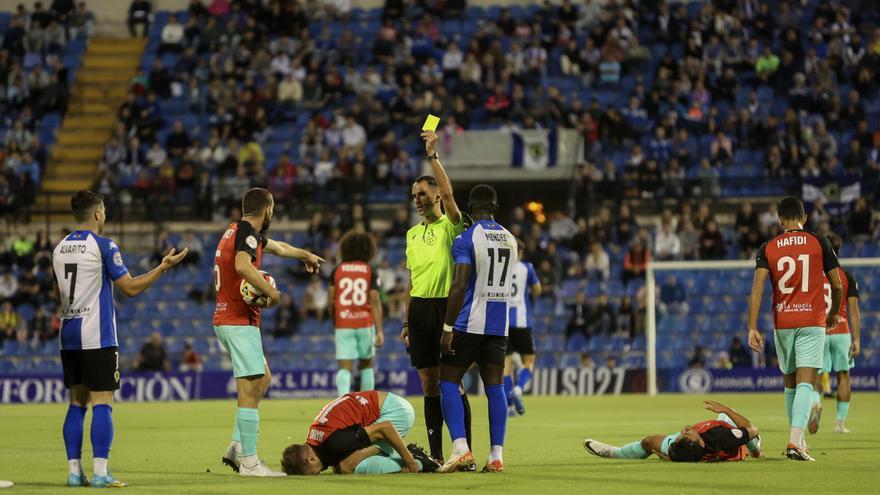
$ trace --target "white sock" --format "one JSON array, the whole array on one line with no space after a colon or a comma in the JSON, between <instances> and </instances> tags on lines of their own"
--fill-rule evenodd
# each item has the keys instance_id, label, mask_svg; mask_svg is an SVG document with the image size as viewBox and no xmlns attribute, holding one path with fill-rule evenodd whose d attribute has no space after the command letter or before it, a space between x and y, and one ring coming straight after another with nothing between
<instances>
[{"instance_id":1,"label":"white sock","mask_svg":"<svg viewBox=\"0 0 880 495\"><path fill-rule=\"evenodd\" d=\"M460 438L453 441L453 455L460 455L466 453L470 451L467 442L465 438Z\"/></svg>"},{"instance_id":2,"label":"white sock","mask_svg":"<svg viewBox=\"0 0 880 495\"><path fill-rule=\"evenodd\" d=\"M107 465L108 460L105 458L98 458L96 457L93 464L94 468L94 474L97 476L108 476Z\"/></svg>"},{"instance_id":3,"label":"white sock","mask_svg":"<svg viewBox=\"0 0 880 495\"><path fill-rule=\"evenodd\" d=\"M492 445L489 455L489 462L498 461L502 461L502 453L503 447L498 445Z\"/></svg>"},{"instance_id":4,"label":"white sock","mask_svg":"<svg viewBox=\"0 0 880 495\"><path fill-rule=\"evenodd\" d=\"M790 443L802 449L804 442L804 429L799 427L792 427L790 431Z\"/></svg>"},{"instance_id":5,"label":"white sock","mask_svg":"<svg viewBox=\"0 0 880 495\"><path fill-rule=\"evenodd\" d=\"M837 420L837 424L838 428L845 428L845 420Z\"/></svg>"},{"instance_id":6,"label":"white sock","mask_svg":"<svg viewBox=\"0 0 880 495\"><path fill-rule=\"evenodd\" d=\"M257 455L251 455L249 456L241 456L240 459L241 465L247 468L252 468L258 464L259 460Z\"/></svg>"},{"instance_id":7,"label":"white sock","mask_svg":"<svg viewBox=\"0 0 880 495\"><path fill-rule=\"evenodd\" d=\"M518 396L521 396L523 392L521 387L518 385L516 385L513 390L514 394Z\"/></svg>"},{"instance_id":8,"label":"white sock","mask_svg":"<svg viewBox=\"0 0 880 495\"><path fill-rule=\"evenodd\" d=\"M234 451L237 455L241 456L242 450L241 442L236 441L232 441L230 445Z\"/></svg>"},{"instance_id":9,"label":"white sock","mask_svg":"<svg viewBox=\"0 0 880 495\"><path fill-rule=\"evenodd\" d=\"M82 472L81 459L69 459L69 472L74 475L81 476Z\"/></svg>"}]
</instances>

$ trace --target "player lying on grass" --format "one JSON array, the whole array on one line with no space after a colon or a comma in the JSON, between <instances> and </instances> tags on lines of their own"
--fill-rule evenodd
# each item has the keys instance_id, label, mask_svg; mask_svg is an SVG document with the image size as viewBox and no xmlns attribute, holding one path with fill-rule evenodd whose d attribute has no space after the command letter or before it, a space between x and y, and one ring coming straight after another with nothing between
<instances>
[{"instance_id":1,"label":"player lying on grass","mask_svg":"<svg viewBox=\"0 0 880 495\"><path fill-rule=\"evenodd\" d=\"M323 408L309 429L306 444L294 444L287 447L282 454L282 468L288 475L316 475L331 466L337 474L377 474L434 472L441 464L427 455L424 450L413 444L405 445L403 439L412 428L415 418L414 407L404 398L388 392L367 391L346 394L332 401Z\"/></svg>"},{"instance_id":2,"label":"player lying on grass","mask_svg":"<svg viewBox=\"0 0 880 495\"><path fill-rule=\"evenodd\" d=\"M749 420L732 409L714 401L704 401L705 408L718 414L717 418L686 426L678 433L667 435L648 435L640 441L632 442L620 447L611 446L589 438L584 441L584 448L590 453L603 458L645 459L655 454L662 459L677 462L712 462L745 460L747 450L751 456L756 458L761 456L761 441L758 430Z\"/></svg>"}]
</instances>

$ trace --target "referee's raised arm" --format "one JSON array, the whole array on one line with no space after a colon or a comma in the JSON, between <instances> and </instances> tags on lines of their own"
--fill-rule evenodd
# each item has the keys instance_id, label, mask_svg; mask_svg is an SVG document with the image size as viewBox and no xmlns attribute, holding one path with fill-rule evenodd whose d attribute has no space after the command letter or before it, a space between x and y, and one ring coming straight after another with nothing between
<instances>
[{"instance_id":1,"label":"referee's raised arm","mask_svg":"<svg viewBox=\"0 0 880 495\"><path fill-rule=\"evenodd\" d=\"M443 206L447 216L452 223L456 225L460 223L461 219L461 213L455 201L451 182L441 162L435 148L438 137L435 132L427 131L421 133L421 136L425 142L426 156L430 162L434 176L436 180Z\"/></svg>"}]
</instances>

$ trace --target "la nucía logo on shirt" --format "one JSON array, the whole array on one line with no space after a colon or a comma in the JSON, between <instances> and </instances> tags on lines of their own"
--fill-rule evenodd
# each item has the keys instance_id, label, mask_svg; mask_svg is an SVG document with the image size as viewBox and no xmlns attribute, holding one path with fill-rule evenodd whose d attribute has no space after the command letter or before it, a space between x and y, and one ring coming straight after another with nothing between
<instances>
[{"instance_id":1,"label":"la nuc\u00eda logo on shirt","mask_svg":"<svg viewBox=\"0 0 880 495\"><path fill-rule=\"evenodd\" d=\"M781 302L776 304L775 309L777 313L810 312L814 311L811 303L802 303L790 304L786 302Z\"/></svg>"}]
</instances>

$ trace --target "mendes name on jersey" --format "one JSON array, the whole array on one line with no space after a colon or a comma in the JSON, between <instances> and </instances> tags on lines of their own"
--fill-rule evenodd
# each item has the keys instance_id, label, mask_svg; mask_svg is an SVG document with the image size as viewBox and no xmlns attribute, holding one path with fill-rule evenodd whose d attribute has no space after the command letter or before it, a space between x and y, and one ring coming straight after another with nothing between
<instances>
[{"instance_id":1,"label":"mendes name on jersey","mask_svg":"<svg viewBox=\"0 0 880 495\"><path fill-rule=\"evenodd\" d=\"M335 290L334 303L334 324L336 329L357 329L373 327L375 325L369 296L371 290L378 290L380 285L378 277L369 264L362 262L343 262L334 270L332 278Z\"/></svg>"},{"instance_id":2,"label":"mendes name on jersey","mask_svg":"<svg viewBox=\"0 0 880 495\"><path fill-rule=\"evenodd\" d=\"M245 221L239 221L229 226L217 245L213 270L216 296L216 305L213 320L213 326L260 326L260 308L253 305L246 304L241 295L240 289L241 279L235 268L235 257L238 252L245 252L250 256L252 264L259 270L263 248L267 244L268 239L260 235L250 223Z\"/></svg>"},{"instance_id":3,"label":"mendes name on jersey","mask_svg":"<svg viewBox=\"0 0 880 495\"><path fill-rule=\"evenodd\" d=\"M455 264L468 264L472 266L471 273L461 311L454 325L456 331L483 335L508 336L508 307L511 301L513 272L518 262L517 244L512 234L495 221L483 220L477 222L468 230L453 240L452 255Z\"/></svg>"},{"instance_id":4,"label":"mendes name on jersey","mask_svg":"<svg viewBox=\"0 0 880 495\"><path fill-rule=\"evenodd\" d=\"M848 323L848 302L849 298L859 298L859 288L857 282L853 276L841 267L837 267L842 286L843 299L840 306L839 315L839 320L836 326L826 331L828 335L841 334L848 334L852 332ZM831 301L831 284L825 283L826 308L826 312L830 311Z\"/></svg>"},{"instance_id":5,"label":"mendes name on jersey","mask_svg":"<svg viewBox=\"0 0 880 495\"><path fill-rule=\"evenodd\" d=\"M74 231L64 238L55 248L52 259L54 271L61 298L61 325L60 336L61 350L87 350L118 346L112 283L128 273L117 245L109 239L97 235L90 231Z\"/></svg>"},{"instance_id":6,"label":"mendes name on jersey","mask_svg":"<svg viewBox=\"0 0 880 495\"><path fill-rule=\"evenodd\" d=\"M531 318L532 302L530 292L530 288L540 282L533 266L530 262L522 261L518 261L513 271L512 282L512 297L509 310L509 326L512 328L531 328L532 319Z\"/></svg>"},{"instance_id":7,"label":"mendes name on jersey","mask_svg":"<svg viewBox=\"0 0 880 495\"><path fill-rule=\"evenodd\" d=\"M826 313L825 290L826 274L839 266L839 262L828 241L804 230L789 230L775 237L760 247L756 259L756 268L768 268L773 291L773 306L775 329L785 329L805 327L825 327Z\"/></svg>"}]
</instances>

